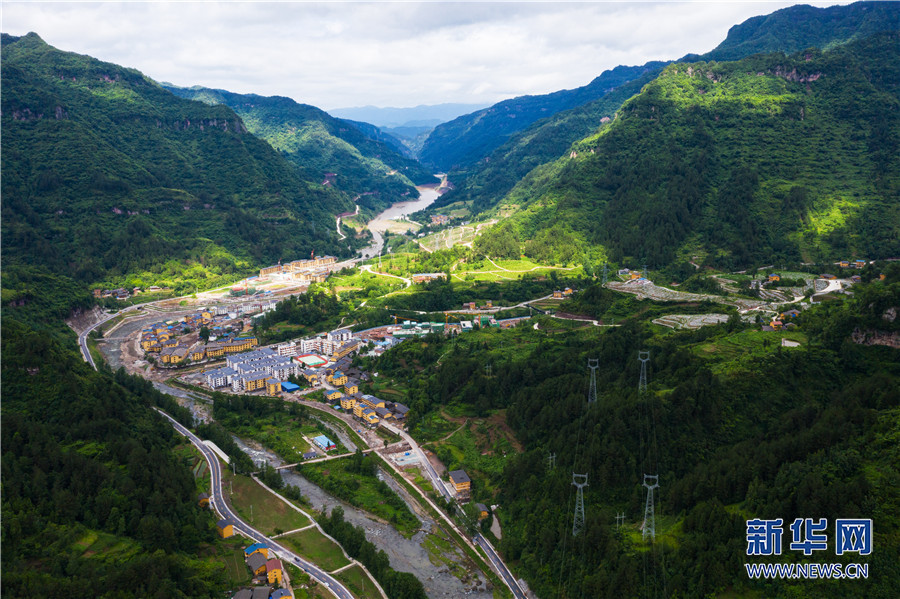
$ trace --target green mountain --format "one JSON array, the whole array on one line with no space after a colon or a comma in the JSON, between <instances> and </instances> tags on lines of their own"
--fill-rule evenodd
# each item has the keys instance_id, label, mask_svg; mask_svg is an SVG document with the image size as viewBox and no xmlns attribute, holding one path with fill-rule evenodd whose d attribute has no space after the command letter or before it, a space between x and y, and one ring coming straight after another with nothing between
<instances>
[{"instance_id":1,"label":"green mountain","mask_svg":"<svg viewBox=\"0 0 900 599\"><path fill-rule=\"evenodd\" d=\"M639 78L624 84L602 98L544 119L513 135L483 160L470 164L451 173L451 180L457 182L457 189L444 195L432 207L436 209L458 202L465 202L473 213L477 213L492 207L523 177L532 169L568 153L572 144L596 131L606 118L611 118L625 100L634 95L660 72L664 63L658 63L658 69L649 71ZM714 50L701 56L691 54L679 62L706 60L734 60L762 52L795 52L811 47L828 48L882 31L900 29L900 4L879 2L861 2L846 6L837 6L821 9L803 5L786 8L765 16L755 17L731 28L725 40Z\"/></svg>"},{"instance_id":2,"label":"green mountain","mask_svg":"<svg viewBox=\"0 0 900 599\"><path fill-rule=\"evenodd\" d=\"M572 147L571 154L533 171L507 195L499 209L518 212L505 227L525 242L525 254L540 259L571 260L587 252L631 263L667 264L691 254L708 256L709 262L725 266L771 263L780 259L833 259L841 256L884 257L900 254L900 100L897 95L900 48L896 31L824 51L811 50L792 55L764 54L733 62L673 63L618 111L618 117Z\"/></svg>"},{"instance_id":3,"label":"green mountain","mask_svg":"<svg viewBox=\"0 0 900 599\"><path fill-rule=\"evenodd\" d=\"M300 104L289 98L237 94L226 91L198 87L186 88L163 86L177 96L214 105L224 104L238 114L250 132L266 141L298 169L304 178L319 181L341 192L350 199L363 194L359 199L361 207L372 212L380 211L406 194L416 195L414 185L439 182L415 160L402 155L382 139L375 139L372 131L364 132L352 123L335 118L313 106Z\"/></svg>"},{"instance_id":4,"label":"green mountain","mask_svg":"<svg viewBox=\"0 0 900 599\"><path fill-rule=\"evenodd\" d=\"M89 306L93 302L84 285L41 268L4 264L2 276L3 299L2 318L2 464L3 574L0 593L10 597L219 597L228 584L225 568L206 557L216 540L213 513L197 506L198 484L183 457L171 450L184 442L153 410L159 405L187 425L191 414L142 379L91 369L78 354L75 334L61 322L71 309Z\"/></svg>"},{"instance_id":5,"label":"green mountain","mask_svg":"<svg viewBox=\"0 0 900 599\"><path fill-rule=\"evenodd\" d=\"M215 277L284 259L308 255L312 250L338 252L333 215L352 206L339 194L305 178L266 142L249 133L241 119L227 106L211 106L178 98L137 71L54 48L32 33L20 38L2 36L2 122L3 132L2 227L4 260L44 265L87 282L143 271L149 281L173 270L194 270L198 277Z\"/></svg>"},{"instance_id":6,"label":"green mountain","mask_svg":"<svg viewBox=\"0 0 900 599\"><path fill-rule=\"evenodd\" d=\"M731 28L725 40L712 51L697 58L703 60L734 60L759 53L778 51L792 53L812 47L827 49L851 41L865 38L880 32L900 29L900 7L891 2L857 2L849 5L820 8L804 5L798 5L778 10L770 14L751 18L744 22Z\"/></svg>"},{"instance_id":7,"label":"green mountain","mask_svg":"<svg viewBox=\"0 0 900 599\"><path fill-rule=\"evenodd\" d=\"M506 141L509 136L526 128L534 122L602 97L618 87L662 66L663 63L651 63L640 66L620 66L604 72L587 85L571 90L564 90L545 95L525 96L503 101L485 109L461 116L451 121L437 126L427 138L419 154L420 160L441 170L459 169L477 162Z\"/></svg>"}]
</instances>

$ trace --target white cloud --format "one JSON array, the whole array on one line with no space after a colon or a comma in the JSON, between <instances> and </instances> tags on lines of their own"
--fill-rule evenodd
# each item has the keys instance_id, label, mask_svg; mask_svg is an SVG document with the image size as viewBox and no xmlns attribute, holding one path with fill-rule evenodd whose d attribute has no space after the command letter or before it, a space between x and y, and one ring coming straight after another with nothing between
<instances>
[{"instance_id":1,"label":"white cloud","mask_svg":"<svg viewBox=\"0 0 900 599\"><path fill-rule=\"evenodd\" d=\"M770 2L642 3L588 2L562 3L415 2L337 3L286 2L278 3L228 2L39 3L3 2L3 32L20 35L32 30L52 45L138 69L154 79L182 85L201 85L245 93L283 95L325 108L362 105L409 106L447 102L494 102L517 95L545 93L584 85L604 70L620 64L641 64L650 60L676 59L688 53L709 51L725 38L729 27L755 15L769 13L791 3Z\"/></svg>"}]
</instances>

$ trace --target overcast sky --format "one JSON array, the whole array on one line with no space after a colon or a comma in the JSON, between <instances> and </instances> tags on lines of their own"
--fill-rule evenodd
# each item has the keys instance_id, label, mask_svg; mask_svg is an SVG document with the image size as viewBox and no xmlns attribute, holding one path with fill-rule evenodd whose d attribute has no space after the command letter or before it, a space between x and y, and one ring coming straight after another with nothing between
<instances>
[{"instance_id":1,"label":"overcast sky","mask_svg":"<svg viewBox=\"0 0 900 599\"><path fill-rule=\"evenodd\" d=\"M2 0L2 31L17 36L33 30L52 46L138 69L153 79L183 86L200 85L238 92L285 96L326 109L367 105L403 107L451 102L488 104L524 94L541 94L585 85L604 70L620 64L632 65L709 51L725 38L729 27L756 15L767 14L796 2L498 2L333 2L19 2ZM836 2L805 2L825 7Z\"/></svg>"}]
</instances>

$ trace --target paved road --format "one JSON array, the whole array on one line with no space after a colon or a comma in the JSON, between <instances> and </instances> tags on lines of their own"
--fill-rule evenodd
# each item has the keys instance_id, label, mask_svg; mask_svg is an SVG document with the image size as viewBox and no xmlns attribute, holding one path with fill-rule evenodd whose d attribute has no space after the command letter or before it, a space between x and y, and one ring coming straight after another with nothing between
<instances>
[{"instance_id":1,"label":"paved road","mask_svg":"<svg viewBox=\"0 0 900 599\"><path fill-rule=\"evenodd\" d=\"M517 581L491 544L479 534L473 537L474 542L484 550L496 570L501 576L506 584L517 599L526 599L526 595L519 586ZM441 492L447 502L452 501L452 496L443 482L415 440L404 431L383 422L382 426L391 432L402 437L418 455L426 472L431 480L433 487ZM449 525L453 526L452 522L448 521ZM443 516L442 511L436 510Z\"/></svg>"},{"instance_id":2,"label":"paved road","mask_svg":"<svg viewBox=\"0 0 900 599\"><path fill-rule=\"evenodd\" d=\"M208 463L211 476L211 494L210 501L212 506L221 517L229 519L233 522L235 531L255 542L265 543L283 560L294 564L306 572L314 579L325 587L338 599L354 599L351 593L339 582L330 575L313 564L306 561L273 539L266 536L242 520L231 509L225 501L222 489L222 475L219 462L212 450L195 435L162 410L153 408L169 420L172 425L179 433L187 438L202 452Z\"/></svg>"},{"instance_id":3,"label":"paved road","mask_svg":"<svg viewBox=\"0 0 900 599\"><path fill-rule=\"evenodd\" d=\"M518 599L526 599L526 595L519 586L515 578L502 560L489 541L480 534L476 534L473 538L474 542L483 549L492 563L514 595Z\"/></svg>"}]
</instances>

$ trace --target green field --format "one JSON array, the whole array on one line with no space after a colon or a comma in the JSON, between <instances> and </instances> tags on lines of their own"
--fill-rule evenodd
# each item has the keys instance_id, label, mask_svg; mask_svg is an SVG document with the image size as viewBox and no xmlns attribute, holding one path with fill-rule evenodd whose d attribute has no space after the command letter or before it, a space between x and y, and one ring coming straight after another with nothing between
<instances>
[{"instance_id":1,"label":"green field","mask_svg":"<svg viewBox=\"0 0 900 599\"><path fill-rule=\"evenodd\" d=\"M307 530L282 537L279 540L305 558L329 572L349 564L350 562L344 555L340 547L321 533L315 527Z\"/></svg>"},{"instance_id":2,"label":"green field","mask_svg":"<svg viewBox=\"0 0 900 599\"><path fill-rule=\"evenodd\" d=\"M355 565L334 575L335 578L344 583L354 596L363 599L371 597L379 597L380 595L374 583L364 570L359 566Z\"/></svg>"},{"instance_id":3,"label":"green field","mask_svg":"<svg viewBox=\"0 0 900 599\"><path fill-rule=\"evenodd\" d=\"M311 524L308 518L279 499L252 479L246 476L240 475L233 476L227 473L224 478L226 494L233 490L233 495L227 495L225 499L230 499L232 506L242 518L267 535L277 534L281 532L298 529ZM229 483L233 485L230 489Z\"/></svg>"},{"instance_id":4,"label":"green field","mask_svg":"<svg viewBox=\"0 0 900 599\"><path fill-rule=\"evenodd\" d=\"M782 331L766 332L753 328L748 329L693 346L692 351L712 363L711 370L717 374L725 374L736 371L752 369L754 360L763 356L780 352L798 351L808 343L806 334L799 331ZM800 347L781 347L782 338L800 343Z\"/></svg>"}]
</instances>

